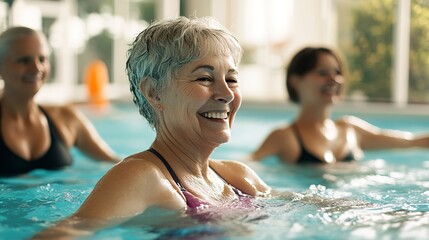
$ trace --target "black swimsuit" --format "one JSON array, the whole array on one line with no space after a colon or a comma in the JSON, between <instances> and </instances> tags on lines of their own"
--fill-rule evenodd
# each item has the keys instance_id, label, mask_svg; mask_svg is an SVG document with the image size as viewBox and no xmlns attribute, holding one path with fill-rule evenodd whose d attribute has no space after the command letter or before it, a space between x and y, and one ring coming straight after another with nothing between
<instances>
[{"instance_id":1,"label":"black swimsuit","mask_svg":"<svg viewBox=\"0 0 429 240\"><path fill-rule=\"evenodd\" d=\"M323 160L311 153L306 149L304 145L298 129L296 124L292 124L292 130L293 130L297 138L298 142L301 147L301 153L299 157L298 158L297 163L302 164L315 164L326 163ZM353 152L350 150L346 156L340 161L345 162L349 162L355 160L356 158Z\"/></svg>"},{"instance_id":2,"label":"black swimsuit","mask_svg":"<svg viewBox=\"0 0 429 240\"><path fill-rule=\"evenodd\" d=\"M45 116L47 120L50 134L51 143L47 151L40 157L36 159L32 160L28 160L24 159L13 152L7 147L4 141L0 130L0 175L14 175L23 174L31 171L35 169L48 169L50 170L59 169L72 164L72 158L70 153L67 147L62 140L58 135L54 125L51 120L43 109L39 107Z\"/></svg>"}]
</instances>

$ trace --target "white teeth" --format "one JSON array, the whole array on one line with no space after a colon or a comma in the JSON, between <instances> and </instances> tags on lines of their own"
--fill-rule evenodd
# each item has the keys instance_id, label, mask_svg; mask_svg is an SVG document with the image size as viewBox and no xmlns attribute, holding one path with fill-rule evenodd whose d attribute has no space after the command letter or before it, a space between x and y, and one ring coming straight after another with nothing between
<instances>
[{"instance_id":1,"label":"white teeth","mask_svg":"<svg viewBox=\"0 0 429 240\"><path fill-rule=\"evenodd\" d=\"M207 112L209 113L204 113L203 116L207 118L218 119L226 119L227 117L227 112Z\"/></svg>"}]
</instances>

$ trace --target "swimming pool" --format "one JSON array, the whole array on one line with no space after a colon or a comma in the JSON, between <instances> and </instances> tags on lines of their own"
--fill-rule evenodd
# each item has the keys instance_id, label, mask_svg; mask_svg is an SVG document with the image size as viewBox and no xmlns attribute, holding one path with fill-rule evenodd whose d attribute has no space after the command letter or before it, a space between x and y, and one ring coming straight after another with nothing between
<instances>
[{"instance_id":1,"label":"swimming pool","mask_svg":"<svg viewBox=\"0 0 429 240\"><path fill-rule=\"evenodd\" d=\"M101 231L94 236L81 239L265 239L427 239L429 235L429 150L414 150L367 152L364 160L357 163L320 167L311 167L282 164L275 158L269 158L261 162L246 162L270 185L279 192L296 193L293 197L287 194L271 199L261 199L256 202L260 208L247 211L240 209L216 209L219 216L216 220L205 222L198 221L193 218L172 215L159 217L156 212L135 219L122 225ZM51 171L37 170L27 175L13 178L0 178L0 239L27 239L38 231L71 214L79 207L100 177L109 169L111 165L88 160L77 151L73 150L76 162L73 166L62 171ZM148 147L155 135L131 103L120 103L107 109L95 111L88 108L82 109L91 119L102 136L122 157ZM294 108L276 108L244 106L239 112L234 127L231 141L217 149L214 154L214 158L242 159L252 150L256 148L270 130L294 118ZM408 130L414 132L429 132L429 115L402 115L391 113L385 114L373 113L369 114L357 113L356 115L380 127ZM343 114L339 112L333 115Z\"/></svg>"}]
</instances>

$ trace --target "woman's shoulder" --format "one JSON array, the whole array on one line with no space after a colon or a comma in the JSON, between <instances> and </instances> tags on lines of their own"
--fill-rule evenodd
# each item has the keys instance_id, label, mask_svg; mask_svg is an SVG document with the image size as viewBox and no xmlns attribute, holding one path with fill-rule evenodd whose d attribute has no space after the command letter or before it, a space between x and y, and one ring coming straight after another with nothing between
<instances>
[{"instance_id":1,"label":"woman's shoulder","mask_svg":"<svg viewBox=\"0 0 429 240\"><path fill-rule=\"evenodd\" d=\"M336 121L337 126L338 125L341 125L360 128L364 128L369 125L370 125L368 122L358 117L351 115L345 115Z\"/></svg>"},{"instance_id":2,"label":"woman's shoulder","mask_svg":"<svg viewBox=\"0 0 429 240\"><path fill-rule=\"evenodd\" d=\"M229 171L233 172L236 170L245 170L250 167L245 164L241 162L234 160L210 160L210 166L216 169L220 169Z\"/></svg>"},{"instance_id":3,"label":"woman's shoulder","mask_svg":"<svg viewBox=\"0 0 429 240\"><path fill-rule=\"evenodd\" d=\"M211 168L213 169L224 178L227 182L231 183L234 182L238 182L244 179L245 178L247 178L251 177L252 178L257 176L256 174L250 167L243 163L238 161L230 160L211 160L210 163Z\"/></svg>"},{"instance_id":4,"label":"woman's shoulder","mask_svg":"<svg viewBox=\"0 0 429 240\"><path fill-rule=\"evenodd\" d=\"M252 174L250 175L257 174L249 166L242 162L234 160L210 160L210 165L216 172L229 174L241 177L241 176L245 176L248 174Z\"/></svg>"},{"instance_id":5,"label":"woman's shoulder","mask_svg":"<svg viewBox=\"0 0 429 240\"><path fill-rule=\"evenodd\" d=\"M263 195L270 191L270 187L264 183L262 179L261 180L255 171L245 164L241 162L232 160L211 160L210 164L213 169L223 178L230 184L239 189L245 193L249 194L254 196Z\"/></svg>"},{"instance_id":6,"label":"woman's shoulder","mask_svg":"<svg viewBox=\"0 0 429 240\"><path fill-rule=\"evenodd\" d=\"M273 129L273 133L274 131L279 132L285 132L290 131L291 127L292 129L295 124L295 122L289 122L291 123L287 123L280 126L277 126L277 127Z\"/></svg>"},{"instance_id":7,"label":"woman's shoulder","mask_svg":"<svg viewBox=\"0 0 429 240\"><path fill-rule=\"evenodd\" d=\"M150 207L160 207L170 209L182 209L186 203L182 196L175 190L156 165L147 159L144 154L136 154L126 158L112 167L100 180L95 187L87 201L90 201L85 206L82 214L87 214L86 212L92 212L100 206L101 209L112 204L112 208L117 208L113 211L121 212L121 215L132 213L140 213ZM124 202L125 206L118 206L116 202ZM94 214L99 217L99 212Z\"/></svg>"},{"instance_id":8,"label":"woman's shoulder","mask_svg":"<svg viewBox=\"0 0 429 240\"><path fill-rule=\"evenodd\" d=\"M129 156L123 159L121 162L117 163L114 167L128 171L132 171L133 172L135 171L139 173L139 175L146 174L152 174L161 173L159 167L147 158L144 152L140 152Z\"/></svg>"},{"instance_id":9,"label":"woman's shoulder","mask_svg":"<svg viewBox=\"0 0 429 240\"><path fill-rule=\"evenodd\" d=\"M128 157L116 164L107 172L103 178L110 179L107 181L122 181L128 187L133 187L133 186L144 189L156 187L160 190L162 189L161 185L169 181L163 181L167 179L166 178L161 171L158 166L145 157L145 154L139 153Z\"/></svg>"},{"instance_id":10,"label":"woman's shoulder","mask_svg":"<svg viewBox=\"0 0 429 240\"><path fill-rule=\"evenodd\" d=\"M45 111L56 127L60 134L63 138L65 142L67 142L69 146L75 144L77 135L78 136L81 129L88 129L84 126L89 126L90 123L88 119L73 106L71 105L42 105L41 108Z\"/></svg>"},{"instance_id":11,"label":"woman's shoulder","mask_svg":"<svg viewBox=\"0 0 429 240\"><path fill-rule=\"evenodd\" d=\"M79 113L75 106L71 105L41 105L42 108L51 115L55 117L65 117L63 118L77 117Z\"/></svg>"},{"instance_id":12,"label":"woman's shoulder","mask_svg":"<svg viewBox=\"0 0 429 240\"><path fill-rule=\"evenodd\" d=\"M290 124L288 124L280 126L275 128L270 132L269 136L276 138L284 138L292 135L290 134L293 133L293 123Z\"/></svg>"}]
</instances>

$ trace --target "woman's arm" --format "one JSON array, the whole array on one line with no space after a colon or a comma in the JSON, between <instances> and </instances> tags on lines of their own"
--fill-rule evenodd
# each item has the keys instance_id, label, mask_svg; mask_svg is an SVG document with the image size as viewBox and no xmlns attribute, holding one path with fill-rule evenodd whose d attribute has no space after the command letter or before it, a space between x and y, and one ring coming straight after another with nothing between
<instances>
[{"instance_id":1,"label":"woman's arm","mask_svg":"<svg viewBox=\"0 0 429 240\"><path fill-rule=\"evenodd\" d=\"M218 160L210 163L211 167L227 182L241 191L247 194L254 196L269 196L271 189L251 168L244 164L236 161Z\"/></svg>"},{"instance_id":2,"label":"woman's arm","mask_svg":"<svg viewBox=\"0 0 429 240\"><path fill-rule=\"evenodd\" d=\"M61 118L62 122L67 124L68 128L69 128L67 132L74 136L73 143L77 148L90 157L97 160L104 161L114 162L115 163L121 161L119 159L108 145L101 137L98 133L95 128L89 120L80 112L73 107L68 106L61 109L61 114L57 115L58 118Z\"/></svg>"},{"instance_id":3,"label":"woman's arm","mask_svg":"<svg viewBox=\"0 0 429 240\"><path fill-rule=\"evenodd\" d=\"M72 216L45 230L36 235L33 239L58 239L64 237L73 237L92 234L96 231L106 227L118 224L144 212L148 207L155 206L175 210L179 210L186 206L186 203L177 191L153 164L139 159L132 160L128 159L114 166L98 183L82 205Z\"/></svg>"},{"instance_id":4,"label":"woman's arm","mask_svg":"<svg viewBox=\"0 0 429 240\"><path fill-rule=\"evenodd\" d=\"M285 145L286 140L286 136L285 129L276 129L269 134L262 143L257 150L253 152L251 156L251 160L260 160L268 156L275 155L280 155L280 154L283 150L282 149Z\"/></svg>"},{"instance_id":5,"label":"woman's arm","mask_svg":"<svg viewBox=\"0 0 429 240\"><path fill-rule=\"evenodd\" d=\"M347 117L347 121L352 125L355 130L361 147L365 150L379 150L384 149L403 148L420 147L425 148L429 148L429 134L416 136L412 133L403 131L386 129L382 129L372 125L365 121L356 117Z\"/></svg>"},{"instance_id":6,"label":"woman's arm","mask_svg":"<svg viewBox=\"0 0 429 240\"><path fill-rule=\"evenodd\" d=\"M290 127L283 128L277 129L271 132L256 151L251 154L250 159L253 160L260 160L268 156L274 155L280 157L283 161L292 163L296 161L300 152L299 145L296 138L293 133Z\"/></svg>"},{"instance_id":7,"label":"woman's arm","mask_svg":"<svg viewBox=\"0 0 429 240\"><path fill-rule=\"evenodd\" d=\"M250 157L252 161L253 160L259 161L268 156L277 154L278 151L276 141L275 141L277 137L276 136L276 131L273 131L268 135L256 151L253 152Z\"/></svg>"}]
</instances>

